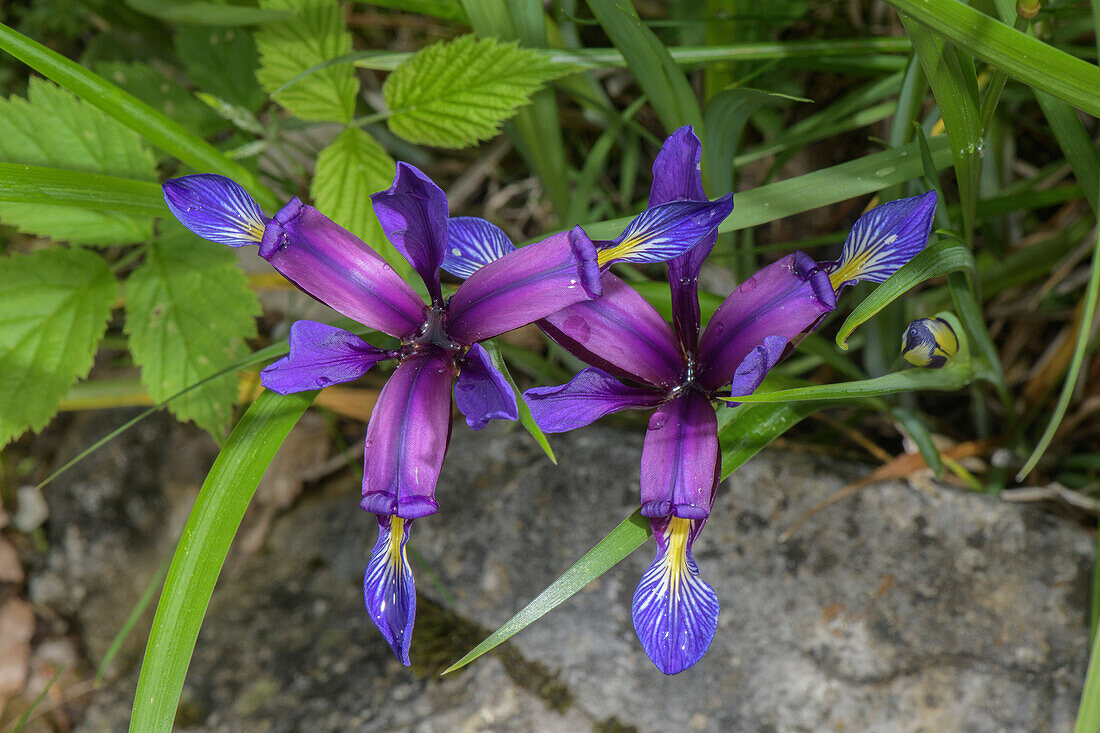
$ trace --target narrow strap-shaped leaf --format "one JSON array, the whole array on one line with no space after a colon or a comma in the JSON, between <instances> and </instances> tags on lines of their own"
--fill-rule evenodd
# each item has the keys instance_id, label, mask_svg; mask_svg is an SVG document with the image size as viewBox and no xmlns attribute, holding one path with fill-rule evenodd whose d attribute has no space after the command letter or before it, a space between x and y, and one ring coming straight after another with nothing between
<instances>
[{"instance_id":1,"label":"narrow strap-shaped leaf","mask_svg":"<svg viewBox=\"0 0 1100 733\"><path fill-rule=\"evenodd\" d=\"M969 249L950 240L943 240L923 250L880 285L849 314L837 333L836 342L841 349L848 350L847 339L858 327L917 284L931 278L962 270L975 273L974 259Z\"/></svg>"},{"instance_id":2,"label":"narrow strap-shaped leaf","mask_svg":"<svg viewBox=\"0 0 1100 733\"><path fill-rule=\"evenodd\" d=\"M191 512L173 558L152 625L138 683L130 726L132 733L166 733L171 730L190 659L216 582L234 536L262 476L283 441L313 400L314 392L284 396L264 391L242 417L212 466Z\"/></svg>"},{"instance_id":3,"label":"narrow strap-shaped leaf","mask_svg":"<svg viewBox=\"0 0 1100 733\"><path fill-rule=\"evenodd\" d=\"M273 209L279 204L274 194L249 171L173 120L94 73L5 25L0 24L0 47L32 68L105 112L141 135L153 145L199 171L218 173L232 178L249 190L263 206Z\"/></svg>"},{"instance_id":4,"label":"narrow strap-shaped leaf","mask_svg":"<svg viewBox=\"0 0 1100 733\"><path fill-rule=\"evenodd\" d=\"M1073 733L1091 733L1100 729L1100 634L1095 634L1093 638L1090 657L1077 718Z\"/></svg>"},{"instance_id":5,"label":"narrow strap-shaped leaf","mask_svg":"<svg viewBox=\"0 0 1100 733\"><path fill-rule=\"evenodd\" d=\"M463 667L507 640L564 602L592 580L600 576L642 545L650 534L649 522L637 509L532 601L482 642L445 670L444 675ZM722 474L724 478L777 437L820 407L809 403L742 406L734 409L719 408L719 434L722 451Z\"/></svg>"},{"instance_id":6,"label":"narrow strap-shaped leaf","mask_svg":"<svg viewBox=\"0 0 1100 733\"><path fill-rule=\"evenodd\" d=\"M547 437L536 423L527 404L509 371L506 363L495 340L488 340L481 344L489 354L493 363L505 378L516 394L520 422L543 450L552 463L557 464L557 459Z\"/></svg>"},{"instance_id":7,"label":"narrow strap-shaped leaf","mask_svg":"<svg viewBox=\"0 0 1100 733\"><path fill-rule=\"evenodd\" d=\"M69 206L127 213L163 216L168 211L159 185L155 183L99 174L45 167L6 163L0 163L0 201Z\"/></svg>"},{"instance_id":8,"label":"narrow strap-shaped leaf","mask_svg":"<svg viewBox=\"0 0 1100 733\"><path fill-rule=\"evenodd\" d=\"M735 396L736 400L749 404L832 400L849 400L923 390L952 391L960 389L968 384L972 376L972 371L968 362L954 368L950 366L940 370L931 370L920 368L911 368L869 379L780 390L769 392L758 392L744 396Z\"/></svg>"},{"instance_id":9,"label":"narrow strap-shaped leaf","mask_svg":"<svg viewBox=\"0 0 1100 733\"><path fill-rule=\"evenodd\" d=\"M957 0L886 0L890 5L909 15L969 53L1031 86L1051 94L1096 117L1100 117L1100 68L1023 33Z\"/></svg>"}]
</instances>

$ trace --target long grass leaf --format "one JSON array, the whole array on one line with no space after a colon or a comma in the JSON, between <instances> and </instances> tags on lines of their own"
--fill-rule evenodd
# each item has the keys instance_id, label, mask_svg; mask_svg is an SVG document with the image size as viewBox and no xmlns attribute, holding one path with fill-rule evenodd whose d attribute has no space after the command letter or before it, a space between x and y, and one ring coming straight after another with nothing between
<instances>
[{"instance_id":1,"label":"long grass leaf","mask_svg":"<svg viewBox=\"0 0 1100 733\"><path fill-rule=\"evenodd\" d=\"M284 396L265 391L246 412L214 462L190 514L171 564L153 622L138 683L130 726L131 733L167 733L171 730L190 659L216 582L234 536L262 476L283 441L311 403L315 392Z\"/></svg>"},{"instance_id":2,"label":"long grass leaf","mask_svg":"<svg viewBox=\"0 0 1100 733\"><path fill-rule=\"evenodd\" d=\"M126 213L163 216L168 213L160 186L155 183L92 173L54 168L6 163L0 163L0 201L68 206Z\"/></svg>"}]
</instances>

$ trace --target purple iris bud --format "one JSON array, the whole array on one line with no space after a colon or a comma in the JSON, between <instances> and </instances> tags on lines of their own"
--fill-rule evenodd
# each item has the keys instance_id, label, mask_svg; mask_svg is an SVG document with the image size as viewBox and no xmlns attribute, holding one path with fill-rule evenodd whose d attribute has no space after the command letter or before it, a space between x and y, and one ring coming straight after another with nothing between
<instances>
[{"instance_id":1,"label":"purple iris bud","mask_svg":"<svg viewBox=\"0 0 1100 733\"><path fill-rule=\"evenodd\" d=\"M597 300L578 302L540 321L543 330L569 352L592 365L563 386L534 388L524 393L536 421L546 431L562 431L585 425L606 414L629 408L653 408L641 458L641 514L650 518L659 552L639 584L633 599L635 630L650 659L667 675L691 667L706 652L717 626L718 602L714 591L702 580L691 549L709 514L721 471L714 400L751 394L802 335L816 327L836 306L837 291L852 280L883 280L922 249L929 233L934 193L875 208L857 222L839 262L822 265L798 251L758 271L726 298L701 334L696 282L703 260L717 238L718 214L700 214L692 234L697 246L668 260L673 312L672 328L629 286L606 272L602 277L603 295ZM661 229L652 225L671 205L706 213L700 170L701 145L689 126L669 137L654 164L650 208L635 220L638 228ZM630 227L615 243L601 243L601 261L616 244L631 241Z\"/></svg>"},{"instance_id":2,"label":"purple iris bud","mask_svg":"<svg viewBox=\"0 0 1100 733\"><path fill-rule=\"evenodd\" d=\"M380 534L364 577L364 598L370 616L398 657L407 665L415 605L415 584L404 553L411 521L437 512L435 488L448 444L451 425L451 393L470 426L478 430L494 419L517 419L518 407L514 390L478 342L547 317L557 311L598 296L602 290L600 252L580 227L517 250L498 227L476 218L450 219L443 191L414 166L400 164L392 188L371 198L386 235L426 283L432 301L428 305L371 247L295 197L268 221L242 187L220 176L201 175L168 181L164 186L166 202L183 224L199 235L230 246L258 243L260 256L303 291L347 317L400 339L399 349L381 350L350 333L318 322L300 322L291 327L289 355L263 370L262 381L267 388L285 394L355 380L381 360L394 359L399 363L380 394L369 423L365 442L362 508L377 515ZM697 229L722 216L724 205L670 206L623 238L616 258L679 256L698 242ZM449 301L442 300L439 267L468 278ZM668 352L665 373L675 373L675 351Z\"/></svg>"}]
</instances>

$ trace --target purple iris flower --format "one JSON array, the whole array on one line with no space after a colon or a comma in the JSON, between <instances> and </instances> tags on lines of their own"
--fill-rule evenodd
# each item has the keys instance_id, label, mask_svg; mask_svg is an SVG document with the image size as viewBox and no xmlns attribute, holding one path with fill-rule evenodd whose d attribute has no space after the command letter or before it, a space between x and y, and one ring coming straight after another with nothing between
<instances>
[{"instance_id":1,"label":"purple iris flower","mask_svg":"<svg viewBox=\"0 0 1100 733\"><path fill-rule=\"evenodd\" d=\"M558 310L602 294L601 270L618 261L659 262L678 256L706 238L731 211L732 201L675 201L639 217L617 241L596 246L579 227L517 250L497 227L479 218L449 218L445 193L415 167L400 163L392 188L372 196L373 205L386 236L423 279L431 302L426 304L375 250L295 197L269 220L246 192L232 180L216 175L192 175L165 182L164 197L173 214L190 230L211 241L235 247L258 243L260 256L303 291L347 317L399 339L399 349L378 349L349 332L321 323L300 320L291 326L289 355L262 370L263 386L282 394L311 390L359 378L378 362L393 359L399 363L380 394L367 427L361 507L377 516L379 532L364 578L364 599L370 616L400 660L407 665L416 605L415 586L405 550L412 521L437 512L435 488L450 436L452 383L455 402L471 427L478 430L494 419L517 419L516 394L478 342L538 320ZM470 275L451 297L444 299L439 272L441 266Z\"/></svg>"},{"instance_id":2,"label":"purple iris flower","mask_svg":"<svg viewBox=\"0 0 1100 733\"><path fill-rule=\"evenodd\" d=\"M719 607L716 593L701 577L691 550L710 513L721 471L717 421L711 401L753 393L768 371L836 306L836 297L845 286L863 280L881 282L924 247L931 227L936 195L932 193L879 206L859 218L845 242L840 261L820 264L799 251L770 264L746 280L722 303L701 334L696 282L702 262L716 241L716 234L668 263L674 317L672 328L645 299L610 272L602 273L603 297L568 306L539 322L546 333L571 353L592 365L562 386L532 388L523 394L543 431L561 432L587 425L602 416L629 408L652 408L641 458L641 514L649 518L657 546L657 555L635 590L632 611L636 632L651 660L667 675L690 668L706 652L716 630ZM699 169L702 146L690 127L683 127L667 139L654 164L650 206L704 197Z\"/></svg>"}]
</instances>

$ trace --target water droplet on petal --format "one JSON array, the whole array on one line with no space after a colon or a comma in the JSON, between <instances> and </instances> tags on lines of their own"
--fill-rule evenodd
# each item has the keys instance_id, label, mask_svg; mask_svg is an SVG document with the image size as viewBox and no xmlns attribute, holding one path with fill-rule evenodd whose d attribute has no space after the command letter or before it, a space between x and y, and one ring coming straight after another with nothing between
<instances>
[{"instance_id":1,"label":"water droplet on petal","mask_svg":"<svg viewBox=\"0 0 1100 733\"><path fill-rule=\"evenodd\" d=\"M746 280L738 287L738 292L746 294L752 292L756 286L756 280L754 276L751 276Z\"/></svg>"},{"instance_id":2,"label":"water droplet on petal","mask_svg":"<svg viewBox=\"0 0 1100 733\"><path fill-rule=\"evenodd\" d=\"M563 329L565 333L579 343L583 344L587 342L591 334L591 328L587 321L581 316L574 315L567 318L563 324Z\"/></svg>"}]
</instances>

